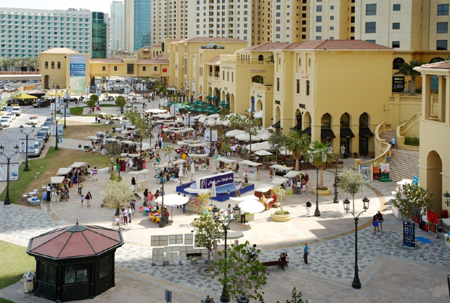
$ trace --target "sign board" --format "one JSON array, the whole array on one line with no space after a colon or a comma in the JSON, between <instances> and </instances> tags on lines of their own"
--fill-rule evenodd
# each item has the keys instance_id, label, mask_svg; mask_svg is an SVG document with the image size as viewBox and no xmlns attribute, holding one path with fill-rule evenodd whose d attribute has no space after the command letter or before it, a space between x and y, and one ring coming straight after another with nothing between
<instances>
[{"instance_id":1,"label":"sign board","mask_svg":"<svg viewBox=\"0 0 450 303\"><path fill-rule=\"evenodd\" d=\"M403 221L403 246L405 246L413 248L415 247L415 223L406 221Z\"/></svg>"},{"instance_id":2,"label":"sign board","mask_svg":"<svg viewBox=\"0 0 450 303\"><path fill-rule=\"evenodd\" d=\"M217 140L217 130L214 130L210 131L210 129L206 129L205 132L205 142L207 142L211 141L216 142ZM210 138L210 135L212 135L212 138Z\"/></svg>"},{"instance_id":3,"label":"sign board","mask_svg":"<svg viewBox=\"0 0 450 303\"><path fill-rule=\"evenodd\" d=\"M62 136L63 135L64 125L58 124L58 136ZM52 125L51 126L51 135L54 136L56 135L56 125L54 124Z\"/></svg>"},{"instance_id":4,"label":"sign board","mask_svg":"<svg viewBox=\"0 0 450 303\"><path fill-rule=\"evenodd\" d=\"M66 117L70 117L70 109L67 107L62 107L60 110L60 117L63 118L65 113Z\"/></svg>"},{"instance_id":5,"label":"sign board","mask_svg":"<svg viewBox=\"0 0 450 303\"><path fill-rule=\"evenodd\" d=\"M20 139L19 148L19 153L24 154L26 151L26 139ZM34 153L34 148L35 140L33 139L28 139L28 153Z\"/></svg>"},{"instance_id":6,"label":"sign board","mask_svg":"<svg viewBox=\"0 0 450 303\"><path fill-rule=\"evenodd\" d=\"M215 180L216 186L217 187L222 186L234 183L234 172L228 172L199 178L196 181L196 188L199 189L208 189L212 188L212 185Z\"/></svg>"},{"instance_id":7,"label":"sign board","mask_svg":"<svg viewBox=\"0 0 450 303\"><path fill-rule=\"evenodd\" d=\"M427 210L427 218L429 227L429 231L435 233L437 233L437 231L436 227L438 223L438 216L437 212L431 210Z\"/></svg>"},{"instance_id":8,"label":"sign board","mask_svg":"<svg viewBox=\"0 0 450 303\"><path fill-rule=\"evenodd\" d=\"M392 87L393 91L404 91L405 87L405 77L399 76L394 76L392 80Z\"/></svg>"},{"instance_id":9,"label":"sign board","mask_svg":"<svg viewBox=\"0 0 450 303\"><path fill-rule=\"evenodd\" d=\"M19 164L17 163L10 163L9 168L9 180L12 181L18 181L19 177ZM0 182L6 182L7 180L7 164L5 163L1 164L0 165Z\"/></svg>"},{"instance_id":10,"label":"sign board","mask_svg":"<svg viewBox=\"0 0 450 303\"><path fill-rule=\"evenodd\" d=\"M77 93L82 93L86 86L86 55L70 55L70 91Z\"/></svg>"},{"instance_id":11,"label":"sign board","mask_svg":"<svg viewBox=\"0 0 450 303\"><path fill-rule=\"evenodd\" d=\"M190 124L188 125L193 126L195 124L195 120L194 117L190 117Z\"/></svg>"},{"instance_id":12,"label":"sign board","mask_svg":"<svg viewBox=\"0 0 450 303\"><path fill-rule=\"evenodd\" d=\"M418 185L419 183L419 177L414 175L413 174L412 181L413 185Z\"/></svg>"},{"instance_id":13,"label":"sign board","mask_svg":"<svg viewBox=\"0 0 450 303\"><path fill-rule=\"evenodd\" d=\"M368 165L359 165L359 173L360 173L364 176L364 180L365 182L369 182L370 181L369 172L370 174L369 167Z\"/></svg>"},{"instance_id":14,"label":"sign board","mask_svg":"<svg viewBox=\"0 0 450 303\"><path fill-rule=\"evenodd\" d=\"M51 103L51 111L55 111L55 104L56 104L56 111L59 111L60 109L60 102L56 101L56 103L55 103Z\"/></svg>"}]
</instances>

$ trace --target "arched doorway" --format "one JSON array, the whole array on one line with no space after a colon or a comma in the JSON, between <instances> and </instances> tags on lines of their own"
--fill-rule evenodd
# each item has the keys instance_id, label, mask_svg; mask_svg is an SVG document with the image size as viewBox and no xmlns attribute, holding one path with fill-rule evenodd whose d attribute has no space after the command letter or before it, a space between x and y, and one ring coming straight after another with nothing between
<instances>
[{"instance_id":1,"label":"arched doorway","mask_svg":"<svg viewBox=\"0 0 450 303\"><path fill-rule=\"evenodd\" d=\"M367 156L369 151L369 142L371 137L373 137L373 133L371 131L369 127L370 123L370 117L366 112L362 114L361 114L359 118L359 152L361 156Z\"/></svg>"},{"instance_id":2,"label":"arched doorway","mask_svg":"<svg viewBox=\"0 0 450 303\"><path fill-rule=\"evenodd\" d=\"M331 120L332 122L331 115L328 113L327 113L323 115L321 119L321 142L324 144L329 143L331 144L333 138L334 140L335 136L331 128Z\"/></svg>"},{"instance_id":3,"label":"arched doorway","mask_svg":"<svg viewBox=\"0 0 450 303\"><path fill-rule=\"evenodd\" d=\"M279 106L276 106L275 111L275 116L273 120L274 125L273 123L272 127L274 128L278 131L281 127L281 120L280 122L281 114L281 110Z\"/></svg>"},{"instance_id":4,"label":"arched doorway","mask_svg":"<svg viewBox=\"0 0 450 303\"><path fill-rule=\"evenodd\" d=\"M350 124L351 126L350 115L347 113L345 113L341 116L340 121L340 152L344 158L348 157L348 154L351 154L351 142L354 135L351 129Z\"/></svg>"},{"instance_id":5,"label":"arched doorway","mask_svg":"<svg viewBox=\"0 0 450 303\"><path fill-rule=\"evenodd\" d=\"M442 161L440 155L435 151L431 151L427 157L427 174L426 172L427 180L427 189L429 190L429 194L433 194L433 198L434 200L432 208L433 211L437 212L438 216L441 217L442 205L442 196L443 198L442 189Z\"/></svg>"},{"instance_id":6,"label":"arched doorway","mask_svg":"<svg viewBox=\"0 0 450 303\"><path fill-rule=\"evenodd\" d=\"M44 87L45 89L49 89L49 85L50 79L49 75L45 75L44 78Z\"/></svg>"},{"instance_id":7,"label":"arched doorway","mask_svg":"<svg viewBox=\"0 0 450 303\"><path fill-rule=\"evenodd\" d=\"M252 79L252 83L255 83L264 84L264 80L263 76L259 75L255 75L257 76L253 76Z\"/></svg>"},{"instance_id":8,"label":"arched doorway","mask_svg":"<svg viewBox=\"0 0 450 303\"><path fill-rule=\"evenodd\" d=\"M259 98L256 105L256 109L255 110L256 112L264 110L263 109L263 104L261 100Z\"/></svg>"}]
</instances>

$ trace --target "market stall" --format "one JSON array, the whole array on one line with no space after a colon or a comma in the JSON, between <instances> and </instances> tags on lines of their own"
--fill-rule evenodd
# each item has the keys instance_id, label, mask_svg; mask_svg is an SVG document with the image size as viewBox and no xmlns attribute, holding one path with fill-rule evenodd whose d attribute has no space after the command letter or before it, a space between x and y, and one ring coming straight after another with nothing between
<instances>
[{"instance_id":1,"label":"market stall","mask_svg":"<svg viewBox=\"0 0 450 303\"><path fill-rule=\"evenodd\" d=\"M145 175L150 172L149 171L148 169L142 169L144 170L136 171L132 171L128 173L131 175L136 176L136 182L137 188L136 186L136 191L141 192L139 191L144 191L144 189L148 187L148 180L145 180ZM140 175L143 175L143 180L140 181L138 180Z\"/></svg>"},{"instance_id":2,"label":"market stall","mask_svg":"<svg viewBox=\"0 0 450 303\"><path fill-rule=\"evenodd\" d=\"M224 172L233 170L233 164L238 161L237 160L229 159L224 157L220 157L216 159L218 163L217 164L217 171Z\"/></svg>"},{"instance_id":3,"label":"market stall","mask_svg":"<svg viewBox=\"0 0 450 303\"><path fill-rule=\"evenodd\" d=\"M52 176L51 178L51 182L50 182L52 190L51 193L51 201L54 202L60 202L61 198L61 191L63 183L65 179L64 177L58 176Z\"/></svg>"},{"instance_id":4,"label":"market stall","mask_svg":"<svg viewBox=\"0 0 450 303\"><path fill-rule=\"evenodd\" d=\"M70 172L73 169L71 168L59 168L58 172L55 174L58 176L67 176Z\"/></svg>"},{"instance_id":5,"label":"market stall","mask_svg":"<svg viewBox=\"0 0 450 303\"><path fill-rule=\"evenodd\" d=\"M248 167L248 169L244 169L244 172L249 176L249 180L254 181L259 181L260 179L259 166L263 165L261 163L253 162L248 160L244 160L239 163Z\"/></svg>"},{"instance_id":6,"label":"market stall","mask_svg":"<svg viewBox=\"0 0 450 303\"><path fill-rule=\"evenodd\" d=\"M293 167L287 167L282 165L276 164L269 167L275 171L274 174L274 175L283 176L289 171L293 169Z\"/></svg>"},{"instance_id":7,"label":"market stall","mask_svg":"<svg viewBox=\"0 0 450 303\"><path fill-rule=\"evenodd\" d=\"M208 154L188 154L188 157L192 159L192 161L193 161L191 165L193 164L196 170L206 170L206 159L208 156Z\"/></svg>"}]
</instances>

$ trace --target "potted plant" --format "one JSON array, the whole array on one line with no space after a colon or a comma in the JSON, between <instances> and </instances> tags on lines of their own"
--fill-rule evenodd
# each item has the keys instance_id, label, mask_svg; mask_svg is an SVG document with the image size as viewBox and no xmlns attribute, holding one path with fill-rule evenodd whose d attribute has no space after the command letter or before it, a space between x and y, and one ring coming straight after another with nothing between
<instances>
[{"instance_id":1,"label":"potted plant","mask_svg":"<svg viewBox=\"0 0 450 303\"><path fill-rule=\"evenodd\" d=\"M283 208L283 200L284 198L292 196L292 191L290 190L286 190L279 186L278 186L274 188L274 192L275 192L277 198L277 202L280 204L280 208L273 213L271 215L271 219L276 222L284 222L288 221L292 219L292 217L289 211L285 211Z\"/></svg>"}]
</instances>

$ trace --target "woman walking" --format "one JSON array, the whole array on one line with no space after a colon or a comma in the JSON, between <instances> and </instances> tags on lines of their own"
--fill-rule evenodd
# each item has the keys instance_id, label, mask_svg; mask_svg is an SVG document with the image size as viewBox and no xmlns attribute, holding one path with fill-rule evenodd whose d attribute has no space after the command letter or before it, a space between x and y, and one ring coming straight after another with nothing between
<instances>
[{"instance_id":1,"label":"woman walking","mask_svg":"<svg viewBox=\"0 0 450 303\"><path fill-rule=\"evenodd\" d=\"M91 206L91 202L90 204L92 197L92 196L90 192L89 190L85 197L87 203L86 203L88 208L89 207Z\"/></svg>"},{"instance_id":2,"label":"woman walking","mask_svg":"<svg viewBox=\"0 0 450 303\"><path fill-rule=\"evenodd\" d=\"M78 182L78 194L81 195L82 195L82 192L83 186L81 182Z\"/></svg>"}]
</instances>

